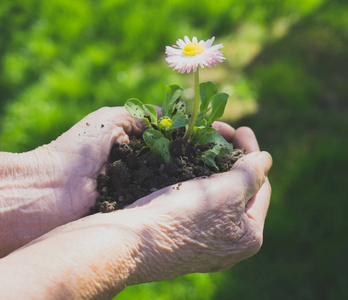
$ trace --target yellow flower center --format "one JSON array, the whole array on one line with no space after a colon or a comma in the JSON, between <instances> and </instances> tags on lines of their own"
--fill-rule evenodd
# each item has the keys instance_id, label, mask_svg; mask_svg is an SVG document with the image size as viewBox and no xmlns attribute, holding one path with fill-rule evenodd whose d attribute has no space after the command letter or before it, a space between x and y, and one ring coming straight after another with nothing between
<instances>
[{"instance_id":1,"label":"yellow flower center","mask_svg":"<svg viewBox=\"0 0 348 300\"><path fill-rule=\"evenodd\" d=\"M159 122L161 126L166 127L164 128L169 128L172 124L171 120L165 118L163 119Z\"/></svg>"},{"instance_id":2,"label":"yellow flower center","mask_svg":"<svg viewBox=\"0 0 348 300\"><path fill-rule=\"evenodd\" d=\"M187 56L193 56L199 54L200 54L205 50L205 46L202 45L198 43L190 43L185 46L183 50L183 54Z\"/></svg>"}]
</instances>

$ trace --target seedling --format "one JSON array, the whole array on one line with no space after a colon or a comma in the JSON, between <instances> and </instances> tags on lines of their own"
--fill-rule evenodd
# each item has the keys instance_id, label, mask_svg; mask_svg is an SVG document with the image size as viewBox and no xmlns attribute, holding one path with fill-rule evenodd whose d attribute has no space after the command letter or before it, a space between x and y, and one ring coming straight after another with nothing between
<instances>
[{"instance_id":1,"label":"seedling","mask_svg":"<svg viewBox=\"0 0 348 300\"><path fill-rule=\"evenodd\" d=\"M129 113L135 117L143 119L146 123L148 128L144 131L143 138L146 144L157 158L165 163L170 163L172 159L170 152L173 139L180 138L198 144L209 144L210 148L201 154L200 158L205 164L218 169L214 158L223 156L229 153L233 150L232 146L211 126L213 122L223 116L229 95L225 93L219 93L216 84L210 81L199 83L199 70L198 66L216 66L217 61L222 62L224 58L219 50L223 46L222 44L212 45L214 38L204 41L199 41L194 37L191 42L189 38L185 36L184 41L179 39L173 47L166 46L167 61L169 65L182 74L193 70L195 97L194 98L193 112L190 116L186 111L186 104L182 97L184 90L178 85L174 84L167 86L165 98L161 110L161 116L158 115L156 109L152 106L147 104L143 104L140 100L133 98L126 101L125 106Z\"/></svg>"}]
</instances>

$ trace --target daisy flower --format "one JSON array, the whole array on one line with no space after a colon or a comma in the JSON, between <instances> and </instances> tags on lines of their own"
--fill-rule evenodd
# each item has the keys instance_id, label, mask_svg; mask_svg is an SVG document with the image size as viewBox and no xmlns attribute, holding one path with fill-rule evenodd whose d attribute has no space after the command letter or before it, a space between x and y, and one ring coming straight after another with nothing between
<instances>
[{"instance_id":1,"label":"daisy flower","mask_svg":"<svg viewBox=\"0 0 348 300\"><path fill-rule=\"evenodd\" d=\"M193 132L194 126L198 115L200 99L199 77L198 66L202 68L205 66L209 67L214 66L215 68L217 62L223 62L224 58L221 51L219 49L223 47L223 44L212 45L215 39L215 36L205 41L201 40L198 42L197 38L193 36L192 41L185 35L184 40L178 39L175 46L166 46L165 52L166 54L166 60L169 65L168 67L174 67L173 71L176 70L182 74L186 72L188 73L193 69L194 81L194 94L195 92L193 110L189 125L184 137L184 139L189 140Z\"/></svg>"},{"instance_id":2,"label":"daisy flower","mask_svg":"<svg viewBox=\"0 0 348 300\"><path fill-rule=\"evenodd\" d=\"M219 49L223 47L223 44L212 45L216 37L211 38L206 41L200 40L199 43L196 37L192 37L192 41L185 35L184 40L180 39L177 40L176 45L170 46L166 46L165 52L167 56L166 55L166 60L169 65L168 67L174 67L173 71L178 69L178 72L182 74L186 72L189 73L193 68L193 72L196 72L198 67L204 68L205 65L209 67L213 66L215 67L217 62L223 62L224 56L223 58L222 53Z\"/></svg>"}]
</instances>

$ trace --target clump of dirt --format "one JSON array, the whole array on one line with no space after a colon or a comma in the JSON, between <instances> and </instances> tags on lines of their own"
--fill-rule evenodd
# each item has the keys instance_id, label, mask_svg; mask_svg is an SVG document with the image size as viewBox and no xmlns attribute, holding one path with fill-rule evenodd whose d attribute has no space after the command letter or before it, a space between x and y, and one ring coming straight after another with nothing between
<instances>
[{"instance_id":1,"label":"clump of dirt","mask_svg":"<svg viewBox=\"0 0 348 300\"><path fill-rule=\"evenodd\" d=\"M116 209L120 209L132 203L138 199L164 187L197 177L205 176L209 176L215 173L225 172L232 168L233 164L246 153L244 149L235 149L230 153L220 158L216 158L216 163L219 169L218 171L214 168L207 166L203 161L198 158L202 152L212 147L212 145L197 145L182 139L177 139L172 142L171 153L173 161L167 164L160 162L146 146L145 142L141 139L132 137L129 144L115 144L111 150L109 162L106 167L106 174L99 174L97 181L97 189L100 194L91 210L91 213L102 212L109 212Z\"/></svg>"}]
</instances>

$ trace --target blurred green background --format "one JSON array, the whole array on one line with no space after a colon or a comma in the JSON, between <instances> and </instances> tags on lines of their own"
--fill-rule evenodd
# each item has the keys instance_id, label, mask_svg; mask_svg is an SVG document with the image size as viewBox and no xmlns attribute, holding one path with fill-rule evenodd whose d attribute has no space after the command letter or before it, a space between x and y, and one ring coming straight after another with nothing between
<instances>
[{"instance_id":1,"label":"blurred green background","mask_svg":"<svg viewBox=\"0 0 348 300\"><path fill-rule=\"evenodd\" d=\"M177 74L166 67L164 47L187 35L205 39L216 36L216 43L224 43L223 53L227 60L215 68L201 71L201 81L214 80L221 90L231 94L224 120L235 126L251 126L256 133L262 149L270 152L274 159L274 166L269 175L273 188L271 204L266 222L263 247L257 255L237 265L227 272L212 274L194 274L171 280L126 288L116 299L345 299L348 294L348 258L347 221L348 199L345 187L348 183L348 2L344 0L222 0L218 1L196 0L103 0L99 1L87 0L1 0L0 5L0 150L15 152L26 151L53 140L88 113L106 105L110 106L123 105L127 98L136 97L147 103L161 104L167 84L178 83L187 88L186 94L190 98L191 76Z\"/></svg>"}]
</instances>

